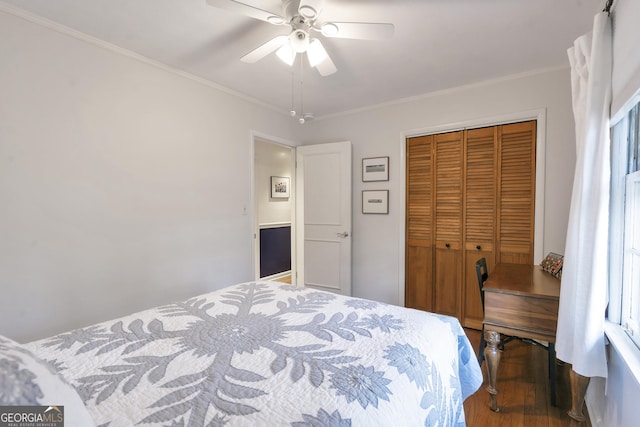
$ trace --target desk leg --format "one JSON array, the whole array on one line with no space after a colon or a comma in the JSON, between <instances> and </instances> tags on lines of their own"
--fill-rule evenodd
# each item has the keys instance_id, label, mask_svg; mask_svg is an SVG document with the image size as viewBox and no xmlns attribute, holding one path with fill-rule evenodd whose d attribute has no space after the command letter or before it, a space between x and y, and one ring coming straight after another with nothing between
<instances>
[{"instance_id":1,"label":"desk leg","mask_svg":"<svg viewBox=\"0 0 640 427\"><path fill-rule=\"evenodd\" d=\"M487 344L484 350L484 353L487 364L489 376L489 384L486 388L490 395L491 403L490 401L491 410L495 412L499 412L499 409L497 405L497 395L498 391L496 387L497 381L497 372L501 356L498 346L500 342L500 334L494 331L486 330L485 333L485 340Z\"/></svg>"},{"instance_id":2,"label":"desk leg","mask_svg":"<svg viewBox=\"0 0 640 427\"><path fill-rule=\"evenodd\" d=\"M571 398L571 409L568 413L571 419L571 426L585 425L583 424L587 419L583 414L583 410L584 400L587 388L590 381L590 377L585 377L576 373L572 368L570 372Z\"/></svg>"}]
</instances>

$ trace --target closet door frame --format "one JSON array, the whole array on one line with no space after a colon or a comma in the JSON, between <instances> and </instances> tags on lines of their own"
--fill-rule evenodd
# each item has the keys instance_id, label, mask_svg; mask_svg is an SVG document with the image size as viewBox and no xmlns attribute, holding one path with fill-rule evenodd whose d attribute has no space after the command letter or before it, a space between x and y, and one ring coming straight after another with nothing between
<instances>
[{"instance_id":1,"label":"closet door frame","mask_svg":"<svg viewBox=\"0 0 640 427\"><path fill-rule=\"evenodd\" d=\"M534 264L541 262L544 257L544 216L545 208L544 204L545 184L546 122L546 110L545 108L474 120L457 122L434 126L403 132L400 139L401 155L401 169L406 171L406 139L418 136L506 124L530 120L536 120L536 148L535 171L536 175L535 188L534 255ZM405 232L405 221L400 221L399 265L405 266ZM406 182L402 180L399 199L397 202L401 217L405 219L406 211ZM399 303L404 305L405 299L405 269L401 268L399 272L398 287L398 293Z\"/></svg>"}]
</instances>

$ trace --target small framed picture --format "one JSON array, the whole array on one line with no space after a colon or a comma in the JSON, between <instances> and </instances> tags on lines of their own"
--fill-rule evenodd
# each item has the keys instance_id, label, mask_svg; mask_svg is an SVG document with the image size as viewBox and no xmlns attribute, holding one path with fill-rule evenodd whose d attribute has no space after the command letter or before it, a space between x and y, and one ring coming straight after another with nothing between
<instances>
[{"instance_id":1,"label":"small framed picture","mask_svg":"<svg viewBox=\"0 0 640 427\"><path fill-rule=\"evenodd\" d=\"M271 176L271 198L285 198L285 199L290 197L290 178L288 177Z\"/></svg>"},{"instance_id":2,"label":"small framed picture","mask_svg":"<svg viewBox=\"0 0 640 427\"><path fill-rule=\"evenodd\" d=\"M389 181L389 157L388 157L366 158L362 158L362 182L379 181Z\"/></svg>"},{"instance_id":3,"label":"small framed picture","mask_svg":"<svg viewBox=\"0 0 640 427\"><path fill-rule=\"evenodd\" d=\"M362 214L388 214L389 212L388 206L389 194L389 190L362 190Z\"/></svg>"}]
</instances>

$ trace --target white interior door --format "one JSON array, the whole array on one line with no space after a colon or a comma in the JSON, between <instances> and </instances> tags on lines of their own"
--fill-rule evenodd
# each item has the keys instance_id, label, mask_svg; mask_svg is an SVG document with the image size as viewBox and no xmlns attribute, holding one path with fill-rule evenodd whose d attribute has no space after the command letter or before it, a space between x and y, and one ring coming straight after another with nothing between
<instances>
[{"instance_id":1,"label":"white interior door","mask_svg":"<svg viewBox=\"0 0 640 427\"><path fill-rule=\"evenodd\" d=\"M297 147L296 153L297 164L296 175L297 192L296 197L296 214L298 218L297 242L298 284L347 295L351 293L351 142L340 142Z\"/></svg>"}]
</instances>

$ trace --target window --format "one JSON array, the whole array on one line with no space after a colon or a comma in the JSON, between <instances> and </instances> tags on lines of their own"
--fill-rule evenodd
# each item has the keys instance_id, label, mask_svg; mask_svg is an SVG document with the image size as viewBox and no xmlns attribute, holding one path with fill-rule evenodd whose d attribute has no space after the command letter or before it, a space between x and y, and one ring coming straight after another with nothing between
<instances>
[{"instance_id":1,"label":"window","mask_svg":"<svg viewBox=\"0 0 640 427\"><path fill-rule=\"evenodd\" d=\"M640 124L640 104L637 104L628 114L613 127L612 179L611 194L611 232L610 236L612 284L621 283L620 322L633 341L640 347L640 160L639 156Z\"/></svg>"}]
</instances>

